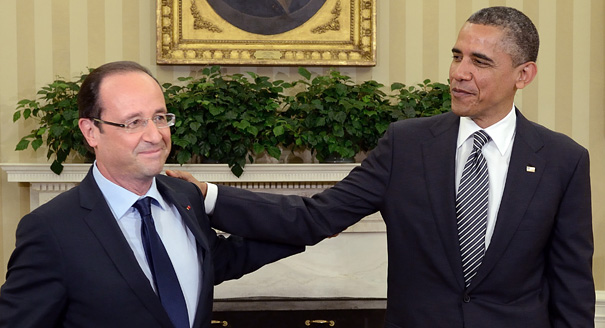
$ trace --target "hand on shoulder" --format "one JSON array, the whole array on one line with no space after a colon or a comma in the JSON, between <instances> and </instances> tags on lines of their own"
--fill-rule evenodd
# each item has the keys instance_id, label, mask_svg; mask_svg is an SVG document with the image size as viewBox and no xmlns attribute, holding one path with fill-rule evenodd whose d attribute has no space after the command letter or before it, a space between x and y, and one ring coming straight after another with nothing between
<instances>
[{"instance_id":1,"label":"hand on shoulder","mask_svg":"<svg viewBox=\"0 0 605 328\"><path fill-rule=\"evenodd\" d=\"M172 177L184 180L192 183L198 186L205 198L207 191L207 185L205 182L201 182L194 177L191 173L185 171L175 170L166 170L166 175Z\"/></svg>"}]
</instances>

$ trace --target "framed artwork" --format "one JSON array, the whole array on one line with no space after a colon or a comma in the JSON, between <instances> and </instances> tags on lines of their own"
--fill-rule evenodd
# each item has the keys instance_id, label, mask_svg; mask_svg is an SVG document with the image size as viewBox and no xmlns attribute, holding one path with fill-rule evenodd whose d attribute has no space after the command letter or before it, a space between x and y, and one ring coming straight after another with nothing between
<instances>
[{"instance_id":1,"label":"framed artwork","mask_svg":"<svg viewBox=\"0 0 605 328\"><path fill-rule=\"evenodd\" d=\"M334 66L376 66L376 0L157 0L157 41L156 54L158 64L266 65L293 65L304 66L311 65Z\"/></svg>"}]
</instances>

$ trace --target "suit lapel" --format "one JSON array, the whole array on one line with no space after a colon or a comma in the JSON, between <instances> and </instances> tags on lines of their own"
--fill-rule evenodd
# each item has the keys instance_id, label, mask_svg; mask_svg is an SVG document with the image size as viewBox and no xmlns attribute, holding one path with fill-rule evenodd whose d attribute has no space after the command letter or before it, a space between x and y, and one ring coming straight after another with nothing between
<instances>
[{"instance_id":1,"label":"suit lapel","mask_svg":"<svg viewBox=\"0 0 605 328\"><path fill-rule=\"evenodd\" d=\"M165 183L163 175L156 178L158 189L163 196L172 204L177 208L183 220L194 236L198 244L198 246L202 248L203 252L207 252L210 249L208 240L206 236L202 231L198 219L198 215L203 217L204 213L197 213L197 211L204 210L191 206L195 203L199 203L202 197L200 194L200 200L192 200L195 202L189 201L189 194L177 191L173 189Z\"/></svg>"},{"instance_id":2,"label":"suit lapel","mask_svg":"<svg viewBox=\"0 0 605 328\"><path fill-rule=\"evenodd\" d=\"M490 272L503 254L517 229L533 197L547 162L536 153L543 145L540 137L531 123L517 110L517 122L515 138L513 145L506 181L493 235L482 264L479 268L477 274L473 279L473 283L470 288L479 284Z\"/></svg>"},{"instance_id":3,"label":"suit lapel","mask_svg":"<svg viewBox=\"0 0 605 328\"><path fill-rule=\"evenodd\" d=\"M209 241L206 235L202 230L198 217L204 217L205 213L196 213L199 211L204 211L203 207L195 206L195 204L200 204L202 195L192 203L189 199L190 194L174 190L167 184L164 176L158 176L156 180L159 192L165 197L167 201L175 206L181 215L182 219L194 236L197 242L198 260L202 263L200 275L202 275L201 280L202 285L198 301L198 306L196 310L196 317L194 320L194 327L200 326L202 322L209 320L207 311L212 307L208 306L208 302L212 302L212 295L214 275L211 261Z\"/></svg>"},{"instance_id":4,"label":"suit lapel","mask_svg":"<svg viewBox=\"0 0 605 328\"><path fill-rule=\"evenodd\" d=\"M433 138L422 144L422 153L425 173L431 206L444 249L454 275L459 285L463 287L463 280L455 213L455 168L456 142L458 133L459 119L456 115L450 113L443 116L444 118L430 128Z\"/></svg>"},{"instance_id":5,"label":"suit lapel","mask_svg":"<svg viewBox=\"0 0 605 328\"><path fill-rule=\"evenodd\" d=\"M130 247L106 202L92 175L91 170L80 184L80 194L81 206L91 211L84 219L94 234L113 262L116 268L142 303L157 320L164 326L171 326L171 322L159 300L149 283L149 281L141 269Z\"/></svg>"}]
</instances>

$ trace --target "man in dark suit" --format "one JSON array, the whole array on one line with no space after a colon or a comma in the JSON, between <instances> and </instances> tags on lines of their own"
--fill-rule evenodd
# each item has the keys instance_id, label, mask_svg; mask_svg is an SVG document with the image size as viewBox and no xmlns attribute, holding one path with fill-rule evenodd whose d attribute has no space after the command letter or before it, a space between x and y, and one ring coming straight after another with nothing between
<instances>
[{"instance_id":1,"label":"man in dark suit","mask_svg":"<svg viewBox=\"0 0 605 328\"><path fill-rule=\"evenodd\" d=\"M159 175L171 148L169 127L174 124L174 115L167 113L161 87L146 69L134 62L114 62L102 66L93 71L83 83L78 98L80 114L79 126L87 142L95 151L96 161L86 177L78 186L64 193L25 216L18 225L16 247L9 262L6 282L0 290L0 327L125 327L210 327L214 285L228 279L235 279L268 263L301 251L304 247L256 242L235 237L225 238L216 234L211 228L205 212L200 190L191 183ZM140 199L146 206L137 207Z\"/></svg>"},{"instance_id":2,"label":"man in dark suit","mask_svg":"<svg viewBox=\"0 0 605 328\"><path fill-rule=\"evenodd\" d=\"M450 75L453 112L434 117L400 121L391 125L386 134L364 162L334 187L310 198L253 193L220 186L211 219L214 226L225 231L268 240L310 245L341 231L369 214L380 211L387 227L389 261L386 327L451 328L474 327L506 328L519 327L594 327L595 294L592 273L593 245L588 151L567 137L528 121L513 104L516 91L530 84L537 72L538 34L531 20L516 9L492 6L473 14L461 29L454 47ZM463 193L468 183L466 158L480 168L482 187L466 194L476 198L485 190L485 197L474 202L473 224L467 223ZM466 252L472 234L475 252ZM208 185L208 198L215 197L212 185ZM191 179L186 173L173 175ZM473 226L471 234L466 232L466 226Z\"/></svg>"}]
</instances>

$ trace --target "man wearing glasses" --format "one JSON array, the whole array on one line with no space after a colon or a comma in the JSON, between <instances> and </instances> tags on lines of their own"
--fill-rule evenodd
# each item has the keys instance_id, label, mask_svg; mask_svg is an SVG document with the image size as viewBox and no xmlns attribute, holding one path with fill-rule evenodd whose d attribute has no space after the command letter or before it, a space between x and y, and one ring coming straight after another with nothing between
<instances>
[{"instance_id":1,"label":"man wearing glasses","mask_svg":"<svg viewBox=\"0 0 605 328\"><path fill-rule=\"evenodd\" d=\"M80 116L79 126L89 146L94 149L96 161L80 185L62 194L24 217L18 225L16 247L9 261L7 279L0 292L0 327L210 327L214 285L228 279L235 279L266 264L301 251L302 247L256 242L235 237L225 238L218 236L210 227L200 192L193 184L159 175L171 148L170 126L174 125L175 115L167 113L161 86L144 67L132 62L115 62L103 65L92 72L83 83L78 98Z\"/></svg>"}]
</instances>

